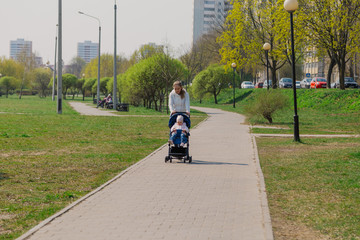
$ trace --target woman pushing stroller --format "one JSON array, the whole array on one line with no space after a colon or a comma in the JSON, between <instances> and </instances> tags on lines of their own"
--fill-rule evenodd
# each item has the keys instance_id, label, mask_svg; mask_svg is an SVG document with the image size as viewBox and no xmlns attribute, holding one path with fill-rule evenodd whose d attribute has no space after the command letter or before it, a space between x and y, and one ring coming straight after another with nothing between
<instances>
[{"instance_id":1,"label":"woman pushing stroller","mask_svg":"<svg viewBox=\"0 0 360 240\"><path fill-rule=\"evenodd\" d=\"M168 125L170 129L169 149L168 154L165 158L165 162L169 161L171 162L173 157L181 159L182 158L190 163L192 161L192 157L189 154L189 137L190 135L189 130L191 126L190 115L190 104L189 95L183 87L180 81L176 81L173 85L173 89L169 96L169 108L171 113Z\"/></svg>"}]
</instances>

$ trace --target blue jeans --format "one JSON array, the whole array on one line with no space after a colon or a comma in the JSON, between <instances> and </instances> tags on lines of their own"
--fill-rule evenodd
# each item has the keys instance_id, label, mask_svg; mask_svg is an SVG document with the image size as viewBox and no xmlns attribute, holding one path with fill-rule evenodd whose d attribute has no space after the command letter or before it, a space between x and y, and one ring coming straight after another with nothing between
<instances>
[{"instance_id":1,"label":"blue jeans","mask_svg":"<svg viewBox=\"0 0 360 240\"><path fill-rule=\"evenodd\" d=\"M176 132L172 133L171 132L170 140L172 140L174 144L187 143L187 134L182 132L181 130L177 130Z\"/></svg>"}]
</instances>

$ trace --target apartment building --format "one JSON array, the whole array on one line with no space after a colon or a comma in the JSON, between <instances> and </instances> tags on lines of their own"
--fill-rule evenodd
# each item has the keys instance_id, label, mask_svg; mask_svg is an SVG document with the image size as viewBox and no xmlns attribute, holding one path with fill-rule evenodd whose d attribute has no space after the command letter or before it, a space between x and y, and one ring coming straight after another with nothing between
<instances>
[{"instance_id":1,"label":"apartment building","mask_svg":"<svg viewBox=\"0 0 360 240\"><path fill-rule=\"evenodd\" d=\"M217 27L221 25L225 22L228 11L231 9L231 5L228 0L194 0L194 5L193 28L193 43L195 43L202 35L207 33Z\"/></svg>"},{"instance_id":2,"label":"apartment building","mask_svg":"<svg viewBox=\"0 0 360 240\"><path fill-rule=\"evenodd\" d=\"M89 63L92 59L97 58L98 54L98 43L93 43L90 41L83 41L85 42L78 43L77 50L77 56L81 58L87 63Z\"/></svg>"}]
</instances>

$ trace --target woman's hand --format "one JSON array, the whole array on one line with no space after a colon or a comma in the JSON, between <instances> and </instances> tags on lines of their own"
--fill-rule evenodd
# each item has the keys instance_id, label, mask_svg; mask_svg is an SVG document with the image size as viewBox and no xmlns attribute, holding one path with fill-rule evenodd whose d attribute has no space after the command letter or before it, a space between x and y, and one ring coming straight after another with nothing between
<instances>
[{"instance_id":1,"label":"woman's hand","mask_svg":"<svg viewBox=\"0 0 360 240\"><path fill-rule=\"evenodd\" d=\"M186 112L187 115L190 116L190 112Z\"/></svg>"}]
</instances>

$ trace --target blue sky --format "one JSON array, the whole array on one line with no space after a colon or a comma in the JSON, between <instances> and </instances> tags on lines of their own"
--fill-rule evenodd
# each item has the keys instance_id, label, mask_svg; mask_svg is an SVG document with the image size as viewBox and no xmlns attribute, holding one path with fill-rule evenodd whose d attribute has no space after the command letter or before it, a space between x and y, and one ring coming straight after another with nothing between
<instances>
[{"instance_id":1,"label":"blue sky","mask_svg":"<svg viewBox=\"0 0 360 240\"><path fill-rule=\"evenodd\" d=\"M154 42L158 44L169 44L172 48L172 54L177 55L184 49L190 46L192 42L193 0L117 0L118 12L117 52L128 57L143 44ZM1 32L0 43L0 56L9 57L9 51L10 40L22 38L33 42L33 51L43 58L44 63L49 60L53 64L57 20L58 16L58 0L1 0L0 9L0 28ZM102 36L101 53L113 53L114 5L115 0L62 0L63 8L63 58L66 64L77 54L77 42L88 40L98 43L98 25L97 20L78 14L78 10L97 17L101 20L102 28Z\"/></svg>"}]
</instances>

